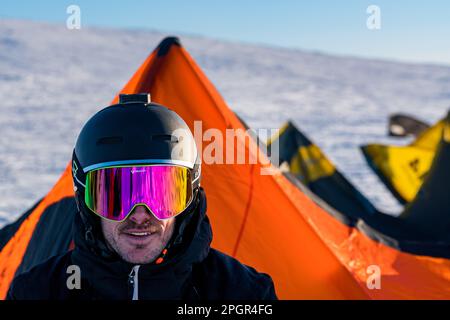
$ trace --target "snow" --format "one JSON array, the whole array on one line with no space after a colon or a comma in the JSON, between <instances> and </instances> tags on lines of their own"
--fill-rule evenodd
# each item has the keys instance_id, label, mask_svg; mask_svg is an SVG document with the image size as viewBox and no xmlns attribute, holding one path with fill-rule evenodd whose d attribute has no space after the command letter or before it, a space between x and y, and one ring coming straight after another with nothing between
<instances>
[{"instance_id":1,"label":"snow","mask_svg":"<svg viewBox=\"0 0 450 320\"><path fill-rule=\"evenodd\" d=\"M360 145L372 142L406 144L409 140L388 138L386 126L389 114L396 112L409 113L431 123L444 116L450 104L450 66L412 64L330 55L314 52L220 41L206 38L180 35L182 42L231 107L253 128L278 128L289 118L321 147L342 172L381 210L391 214L398 214L401 207L367 166L359 149ZM65 25L16 20L0 20L0 168L0 226L12 221L48 192L61 174L69 160L76 137L83 124L94 112L107 105L163 37L168 35L157 31L86 28L79 30L67 30Z\"/></svg>"}]
</instances>

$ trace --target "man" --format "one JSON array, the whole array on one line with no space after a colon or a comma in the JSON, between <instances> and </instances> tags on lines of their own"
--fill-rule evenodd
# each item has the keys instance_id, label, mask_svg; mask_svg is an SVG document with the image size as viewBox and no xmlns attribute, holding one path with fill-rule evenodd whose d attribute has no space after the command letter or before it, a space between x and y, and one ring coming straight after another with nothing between
<instances>
[{"instance_id":1,"label":"man","mask_svg":"<svg viewBox=\"0 0 450 320\"><path fill-rule=\"evenodd\" d=\"M206 212L206 198L204 190L200 187L201 165L194 139L186 123L174 112L165 107L150 102L148 94L135 95L121 95L119 104L107 107L96 114L86 123L79 135L73 154L72 174L78 211L74 223L74 235L75 249L61 256L54 257L15 278L10 288L7 299L173 299L196 300L227 299L276 299L274 286L270 276L261 273L210 247L212 232Z\"/></svg>"}]
</instances>

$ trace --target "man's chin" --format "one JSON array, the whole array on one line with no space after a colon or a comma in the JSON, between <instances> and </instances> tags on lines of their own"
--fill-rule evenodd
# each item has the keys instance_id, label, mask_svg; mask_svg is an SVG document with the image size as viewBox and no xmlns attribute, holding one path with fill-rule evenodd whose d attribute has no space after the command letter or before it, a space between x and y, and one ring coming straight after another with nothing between
<instances>
[{"instance_id":1,"label":"man's chin","mask_svg":"<svg viewBox=\"0 0 450 320\"><path fill-rule=\"evenodd\" d=\"M148 244L140 244L132 243L134 244L128 243L122 247L119 253L123 260L129 263L136 264L147 264L153 262L159 254L155 249L154 250L155 246L152 242Z\"/></svg>"},{"instance_id":2,"label":"man's chin","mask_svg":"<svg viewBox=\"0 0 450 320\"><path fill-rule=\"evenodd\" d=\"M152 262L156 259L155 254L152 254L148 248L138 249L140 248L133 248L135 249L130 249L124 252L119 253L119 254L123 260L129 263L134 264L147 264Z\"/></svg>"}]
</instances>

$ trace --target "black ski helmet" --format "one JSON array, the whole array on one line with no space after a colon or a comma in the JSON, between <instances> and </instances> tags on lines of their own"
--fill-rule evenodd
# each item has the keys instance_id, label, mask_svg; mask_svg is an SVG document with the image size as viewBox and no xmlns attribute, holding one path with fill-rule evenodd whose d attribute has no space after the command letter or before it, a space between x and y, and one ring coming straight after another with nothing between
<instances>
[{"instance_id":1,"label":"black ski helmet","mask_svg":"<svg viewBox=\"0 0 450 320\"><path fill-rule=\"evenodd\" d=\"M96 242L96 231L98 219L95 214L88 209L84 202L86 174L88 171L114 165L155 164L168 164L181 165L190 168L193 181L194 199L197 197L201 174L201 164L194 137L185 121L175 112L164 106L150 102L150 94L120 94L119 103L105 108L98 112L86 122L77 139L72 158L72 172L76 203L86 229L86 238L90 237L92 242Z\"/></svg>"}]
</instances>

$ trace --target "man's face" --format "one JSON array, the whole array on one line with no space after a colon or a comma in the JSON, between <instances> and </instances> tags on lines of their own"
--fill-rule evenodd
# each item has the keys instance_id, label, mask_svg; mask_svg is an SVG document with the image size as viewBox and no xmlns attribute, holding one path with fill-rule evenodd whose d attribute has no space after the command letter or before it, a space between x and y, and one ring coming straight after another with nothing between
<instances>
[{"instance_id":1,"label":"man's face","mask_svg":"<svg viewBox=\"0 0 450 320\"><path fill-rule=\"evenodd\" d=\"M101 224L104 237L108 245L119 254L122 259L130 263L137 264L145 264L154 261L159 255L165 247L173 234L175 222L175 218L171 218L163 221L159 220L152 215L146 207L141 205L136 207L127 219L121 222L117 222L101 219Z\"/></svg>"}]
</instances>

